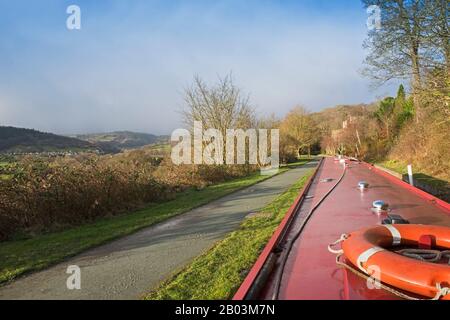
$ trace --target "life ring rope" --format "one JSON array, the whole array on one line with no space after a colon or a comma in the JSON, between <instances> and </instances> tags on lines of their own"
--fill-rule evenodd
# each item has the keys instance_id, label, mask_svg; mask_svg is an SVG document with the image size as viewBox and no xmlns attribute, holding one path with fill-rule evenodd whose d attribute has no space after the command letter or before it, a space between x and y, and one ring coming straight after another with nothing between
<instances>
[{"instance_id":1,"label":"life ring rope","mask_svg":"<svg viewBox=\"0 0 450 320\"><path fill-rule=\"evenodd\" d=\"M339 266L348 270L354 274L366 280L373 279L372 276L368 275L366 270L361 267L361 271L346 263L340 261L340 259L344 253L342 249L340 250L333 249L333 247L341 243L350 237L346 234L342 234L340 238L328 246L328 249L331 253L336 254L336 264ZM440 283L436 283L436 288L437 292L434 298L428 299L416 298L395 289L382 283L381 281L377 280L379 287L392 294L401 298L408 300L438 300L443 297L450 295L450 287L442 287ZM378 252L378 250L374 250L372 255ZM447 251L443 252L446 257Z\"/></svg>"},{"instance_id":2,"label":"life ring rope","mask_svg":"<svg viewBox=\"0 0 450 320\"><path fill-rule=\"evenodd\" d=\"M446 287L442 288L440 283L437 283L436 286L437 292L435 297L430 299L425 299L413 297L397 290L380 282L377 284L383 289L401 298L408 300L438 300L442 297L444 297L450 294L450 287ZM356 275L366 280L371 279L371 276L367 275L367 274L362 272L347 264L339 261L343 254L339 254L336 258L336 264L350 271Z\"/></svg>"},{"instance_id":3,"label":"life ring rope","mask_svg":"<svg viewBox=\"0 0 450 320\"><path fill-rule=\"evenodd\" d=\"M449 260L449 266L450 264L450 250L441 251L439 250L416 249L402 249L404 250L400 250L396 251L396 253L415 259L422 261L431 262L437 262L444 258L448 258Z\"/></svg>"}]
</instances>

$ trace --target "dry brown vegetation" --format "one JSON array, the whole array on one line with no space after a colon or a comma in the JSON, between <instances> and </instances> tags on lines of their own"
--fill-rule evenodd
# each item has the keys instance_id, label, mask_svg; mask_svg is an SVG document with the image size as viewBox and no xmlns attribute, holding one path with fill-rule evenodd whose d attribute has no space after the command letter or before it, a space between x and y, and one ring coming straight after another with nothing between
<instances>
[{"instance_id":1,"label":"dry brown vegetation","mask_svg":"<svg viewBox=\"0 0 450 320\"><path fill-rule=\"evenodd\" d=\"M159 202L173 198L175 194L189 188L201 189L211 184L249 175L256 170L258 166L244 165L174 165L169 157L170 149L163 146L133 150L110 156L100 156L93 154L81 154L76 156L51 158L41 157L26 157L6 166L0 166L0 176L7 177L0 180L0 240L5 240L18 233L32 234L55 230L92 221L101 217L119 214L138 208L153 202ZM253 123L254 115L248 100L233 83L231 76L219 79L217 86L209 87L197 77L192 88L186 91L187 109L184 113L185 121L201 121L206 128L217 126L223 130L227 128L247 128Z\"/></svg>"},{"instance_id":2,"label":"dry brown vegetation","mask_svg":"<svg viewBox=\"0 0 450 320\"><path fill-rule=\"evenodd\" d=\"M295 109L280 123L283 157L288 158L298 152L305 152L305 148L319 144L322 152L333 155L338 153L373 161L394 161L413 164L417 172L449 182L450 178L450 51L448 13L448 0L426 1L402 1L380 0L375 2L362 0L367 7L375 4L380 7L382 16L381 28L369 31L365 46L367 50L364 73L378 85L393 79L409 82L409 95L401 85L395 97L388 97L370 105L348 106L341 106L313 114L308 114L302 109ZM310 136L311 131L318 132L315 138Z\"/></svg>"},{"instance_id":3,"label":"dry brown vegetation","mask_svg":"<svg viewBox=\"0 0 450 320\"><path fill-rule=\"evenodd\" d=\"M9 179L0 179L0 240L5 240L19 232L31 234L63 228L88 222L102 217L119 214L155 202L160 202L171 198L178 192L191 188L202 188L213 183L224 181L231 178L247 175L256 168L244 165L231 167L223 166L174 166L169 159L159 159L154 157L150 150L135 150L112 156L98 156L90 154L55 159L27 157L10 165L1 168L3 174L9 175Z\"/></svg>"},{"instance_id":4,"label":"dry brown vegetation","mask_svg":"<svg viewBox=\"0 0 450 320\"><path fill-rule=\"evenodd\" d=\"M310 149L330 155L342 154L373 162L395 161L405 166L412 163L416 172L445 181L450 181L450 113L448 87L440 82L435 78L431 83L440 83L440 87L432 89L431 85L426 86L417 98L413 98L413 94L407 95L402 85L399 89L395 97L389 97L369 105L343 106L327 109L317 113L308 113L305 109L296 107L278 124L281 135L281 158L287 160L302 154L306 154ZM415 106L414 99L419 104Z\"/></svg>"},{"instance_id":5,"label":"dry brown vegetation","mask_svg":"<svg viewBox=\"0 0 450 320\"><path fill-rule=\"evenodd\" d=\"M419 94L420 107L417 109L415 118L408 122L402 129L393 147L388 154L388 158L411 163L418 169L423 172L446 181L450 184L450 97L449 93L450 83L448 78L446 84L440 84L437 88L434 84L442 78L433 76L434 80L428 82L426 89Z\"/></svg>"}]
</instances>

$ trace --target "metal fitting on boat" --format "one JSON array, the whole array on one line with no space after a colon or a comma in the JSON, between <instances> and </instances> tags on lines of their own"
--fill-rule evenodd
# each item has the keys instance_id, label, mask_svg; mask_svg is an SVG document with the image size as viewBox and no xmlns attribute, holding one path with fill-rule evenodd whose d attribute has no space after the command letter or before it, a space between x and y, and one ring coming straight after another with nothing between
<instances>
[{"instance_id":1,"label":"metal fitting on boat","mask_svg":"<svg viewBox=\"0 0 450 320\"><path fill-rule=\"evenodd\" d=\"M364 190L368 188L369 186L369 184L365 181L361 181L358 183L358 187L360 190Z\"/></svg>"},{"instance_id":2,"label":"metal fitting on boat","mask_svg":"<svg viewBox=\"0 0 450 320\"><path fill-rule=\"evenodd\" d=\"M373 202L373 209L374 209L378 211L386 211L388 209L389 205L382 200L377 200Z\"/></svg>"},{"instance_id":3,"label":"metal fitting on boat","mask_svg":"<svg viewBox=\"0 0 450 320\"><path fill-rule=\"evenodd\" d=\"M386 219L385 218L382 222L383 225L396 224L409 224L410 222L402 217L402 216L394 214L389 214Z\"/></svg>"}]
</instances>

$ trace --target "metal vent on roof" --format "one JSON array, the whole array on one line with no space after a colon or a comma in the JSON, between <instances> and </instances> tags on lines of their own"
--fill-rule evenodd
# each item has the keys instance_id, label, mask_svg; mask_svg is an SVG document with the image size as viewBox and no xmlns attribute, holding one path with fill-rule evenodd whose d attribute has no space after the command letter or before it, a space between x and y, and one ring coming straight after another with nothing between
<instances>
[{"instance_id":1,"label":"metal vent on roof","mask_svg":"<svg viewBox=\"0 0 450 320\"><path fill-rule=\"evenodd\" d=\"M361 181L358 183L358 187L360 190L364 190L368 188L369 186L369 184L365 181Z\"/></svg>"},{"instance_id":2,"label":"metal vent on roof","mask_svg":"<svg viewBox=\"0 0 450 320\"><path fill-rule=\"evenodd\" d=\"M373 209L374 209L378 211L386 211L389 207L389 205L382 200L377 200L373 202Z\"/></svg>"}]
</instances>

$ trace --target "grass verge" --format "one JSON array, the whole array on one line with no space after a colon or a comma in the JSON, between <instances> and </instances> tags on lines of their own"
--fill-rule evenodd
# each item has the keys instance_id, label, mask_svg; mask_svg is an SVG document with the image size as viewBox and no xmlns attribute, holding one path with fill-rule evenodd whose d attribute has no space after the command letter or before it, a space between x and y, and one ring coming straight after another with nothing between
<instances>
[{"instance_id":1,"label":"grass verge","mask_svg":"<svg viewBox=\"0 0 450 320\"><path fill-rule=\"evenodd\" d=\"M448 181L445 181L422 173L414 172L413 175L414 180L430 186L441 190L445 190L449 185ZM377 163L379 165L395 172L399 174L403 175L407 174L407 163L402 161L394 160L389 160Z\"/></svg>"},{"instance_id":2,"label":"grass verge","mask_svg":"<svg viewBox=\"0 0 450 320\"><path fill-rule=\"evenodd\" d=\"M302 158L304 159L299 159L298 161L286 164L281 167L285 168L295 168L304 165L314 159L312 158Z\"/></svg>"},{"instance_id":3,"label":"grass verge","mask_svg":"<svg viewBox=\"0 0 450 320\"><path fill-rule=\"evenodd\" d=\"M0 180L6 180L11 178L11 176L6 174L4 174L0 172ZM4 168L7 168L9 166L9 162L4 162L0 161L0 170Z\"/></svg>"},{"instance_id":4,"label":"grass verge","mask_svg":"<svg viewBox=\"0 0 450 320\"><path fill-rule=\"evenodd\" d=\"M148 300L188 300L231 299L275 230L298 195L299 191L305 184L314 171L312 170L302 178L287 191L263 209L259 214L245 220L237 231L231 233L223 240L217 243L214 247L195 259L191 264L168 280L155 290L144 297Z\"/></svg>"},{"instance_id":5,"label":"grass verge","mask_svg":"<svg viewBox=\"0 0 450 320\"><path fill-rule=\"evenodd\" d=\"M27 272L39 270L61 261L66 258L73 256L85 250L123 236L128 235L138 230L160 222L169 218L210 202L221 197L269 178L268 176L262 176L258 173L244 178L235 179L227 182L210 186L202 190L191 190L178 194L175 199L164 203L152 205L146 209L114 217L101 219L96 222L59 232L41 235L29 239L0 242L0 284L10 281ZM285 171L288 169L281 169L280 173Z\"/></svg>"}]
</instances>

